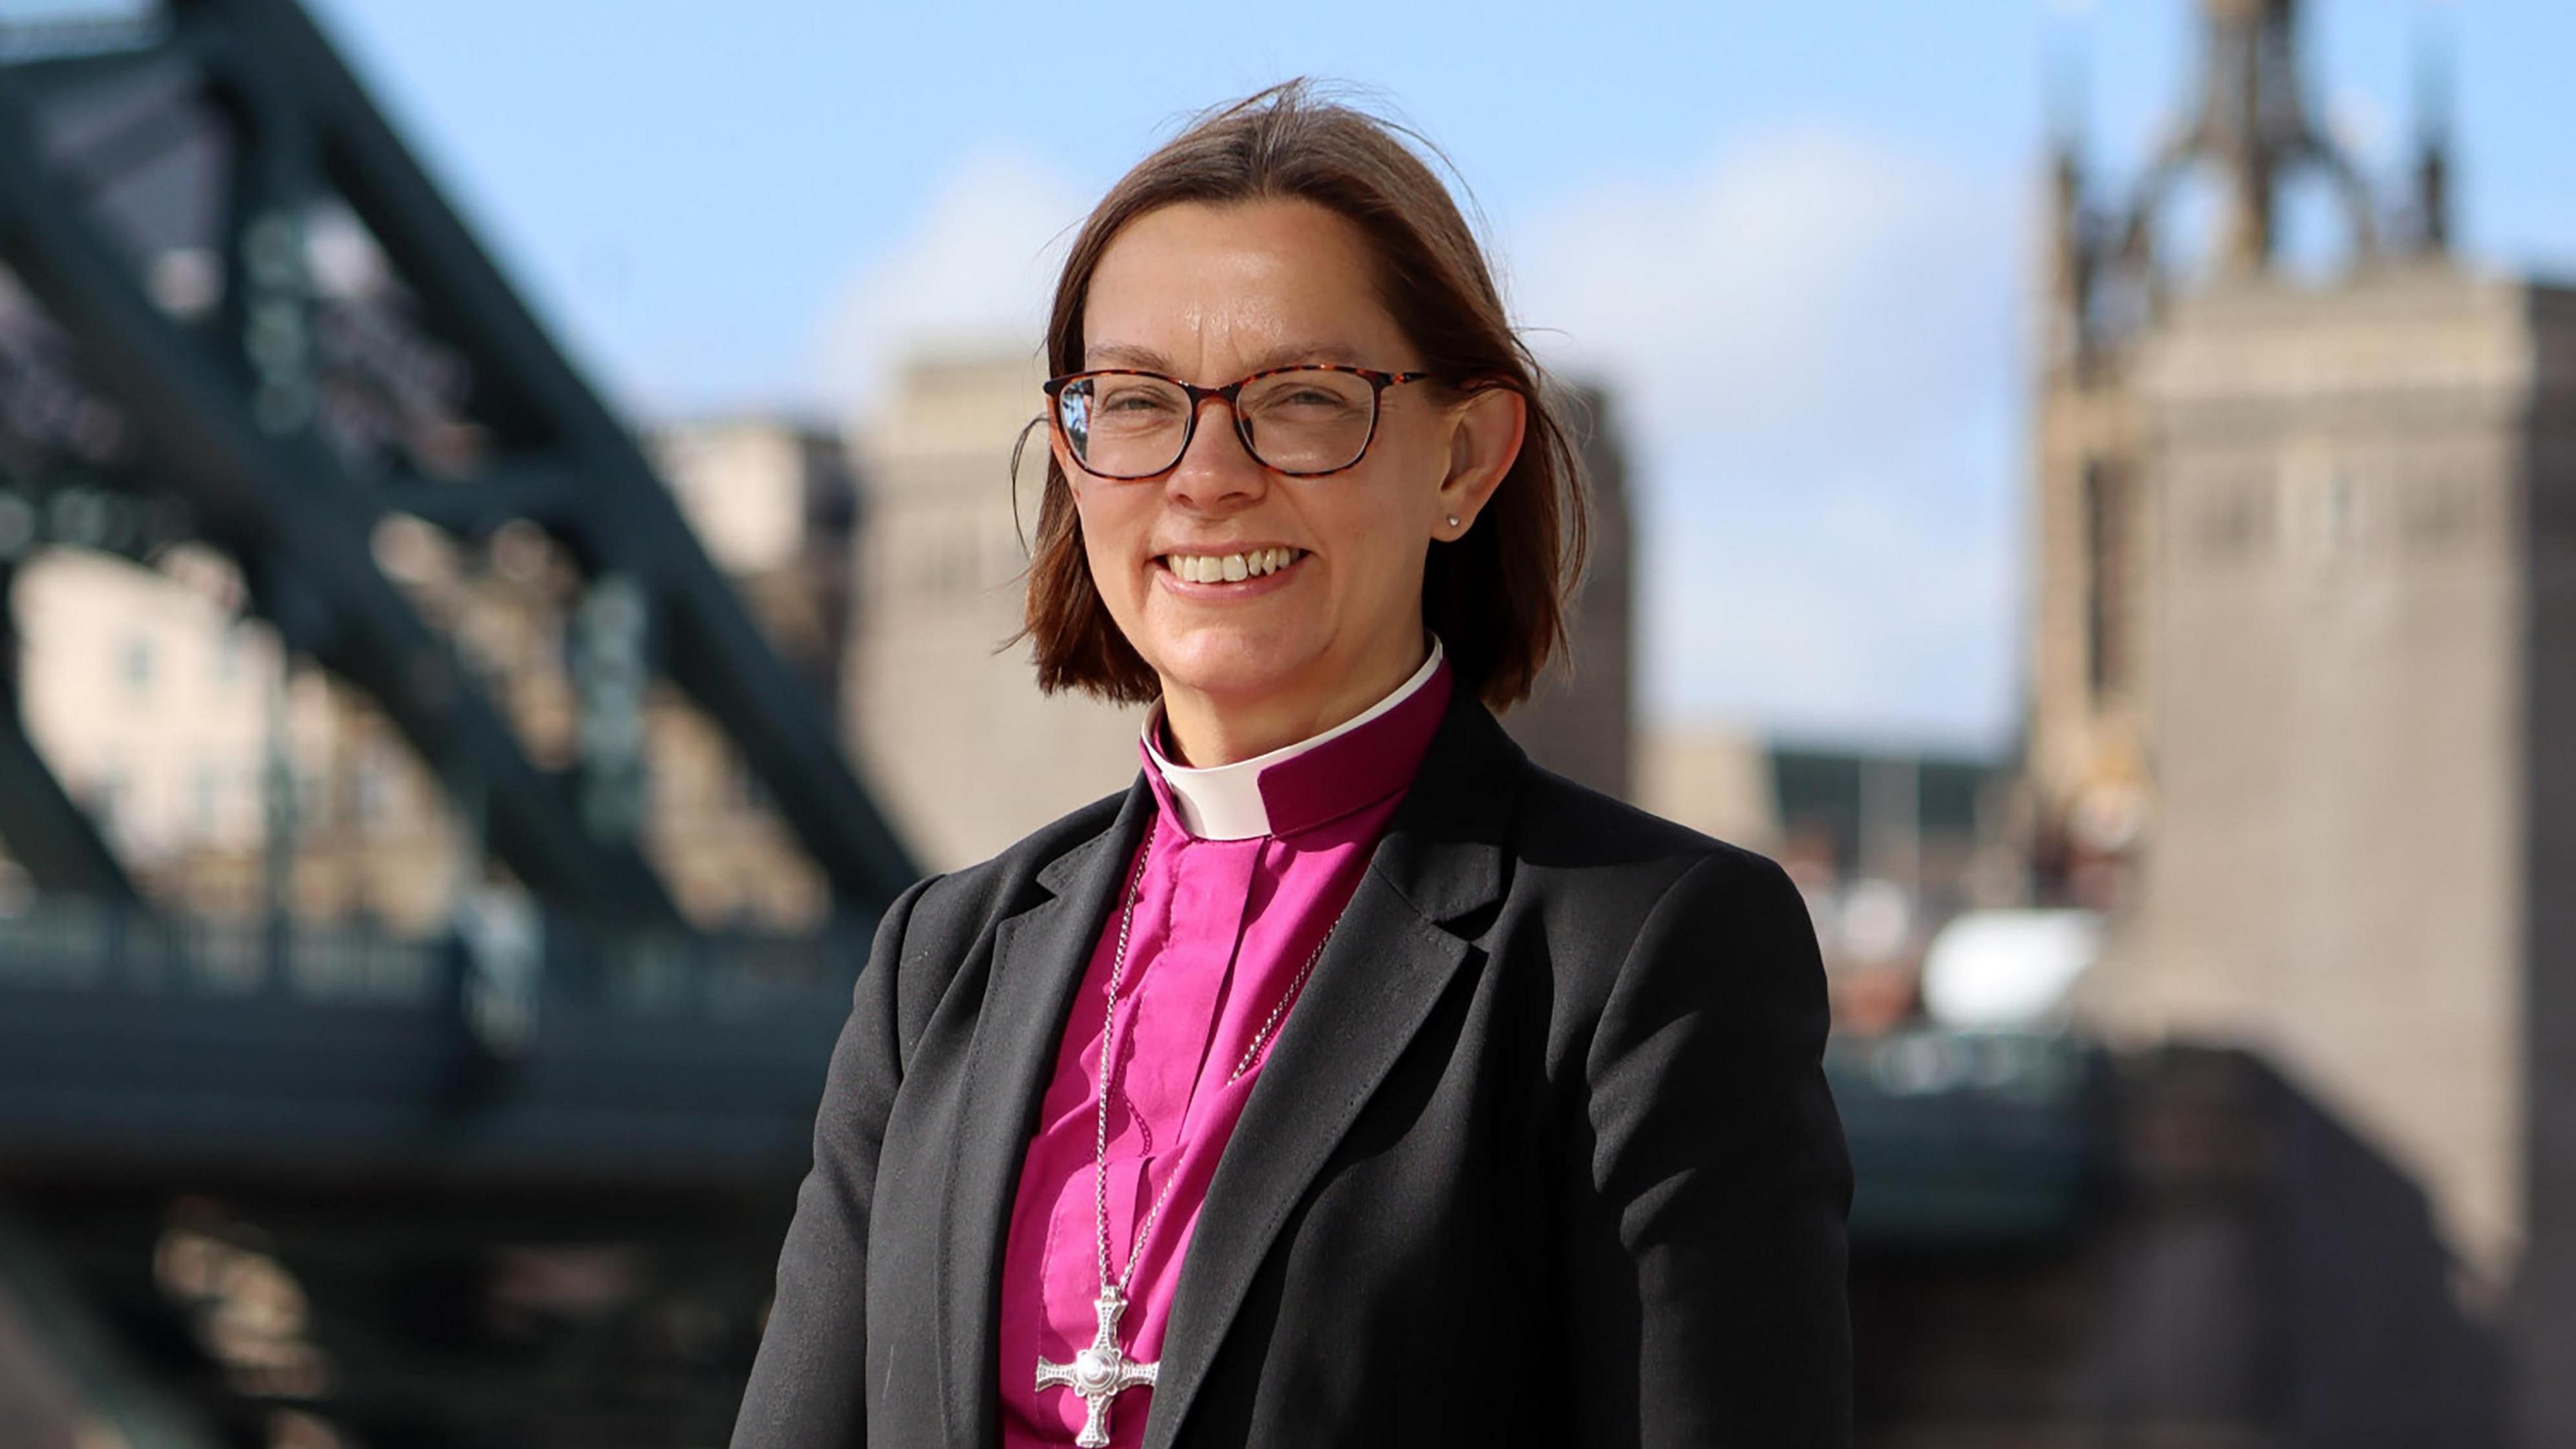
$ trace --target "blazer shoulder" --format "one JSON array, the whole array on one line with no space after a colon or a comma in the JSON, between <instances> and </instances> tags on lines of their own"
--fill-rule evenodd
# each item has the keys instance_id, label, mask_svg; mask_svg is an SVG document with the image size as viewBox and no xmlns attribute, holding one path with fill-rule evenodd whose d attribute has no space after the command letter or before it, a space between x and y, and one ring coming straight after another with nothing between
<instances>
[{"instance_id":1,"label":"blazer shoulder","mask_svg":"<svg viewBox=\"0 0 2576 1449\"><path fill-rule=\"evenodd\" d=\"M1514 831L1517 914L1501 949L1536 952L1550 978L1550 1038L1570 1061L1591 1061L1607 1042L1612 1055L1632 1040L1639 1025L1727 1000L1824 1012L1824 992L1814 926L1804 896L1782 865L1756 850L1697 831L1533 766Z\"/></svg>"},{"instance_id":2,"label":"blazer shoulder","mask_svg":"<svg viewBox=\"0 0 2576 1449\"><path fill-rule=\"evenodd\" d=\"M1713 857L1720 872L1781 872L1776 862L1752 848L1701 832L1529 762L1513 832L1522 859L1586 873L1631 874L1670 880Z\"/></svg>"},{"instance_id":3,"label":"blazer shoulder","mask_svg":"<svg viewBox=\"0 0 2576 1449\"><path fill-rule=\"evenodd\" d=\"M1549 935L1559 938L1558 967L1585 973L1615 971L1655 918L1677 912L1715 931L1768 933L1790 923L1811 931L1803 897L1783 867L1757 850L1692 829L1533 764L1529 765L1510 837L1514 891L1537 909Z\"/></svg>"}]
</instances>

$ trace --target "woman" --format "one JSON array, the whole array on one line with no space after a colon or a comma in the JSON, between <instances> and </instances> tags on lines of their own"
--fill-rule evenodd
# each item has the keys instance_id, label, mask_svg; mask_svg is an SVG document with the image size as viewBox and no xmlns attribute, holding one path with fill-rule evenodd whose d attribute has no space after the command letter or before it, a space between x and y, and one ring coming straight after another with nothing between
<instances>
[{"instance_id":1,"label":"woman","mask_svg":"<svg viewBox=\"0 0 2576 1449\"><path fill-rule=\"evenodd\" d=\"M1683 1444L1814 1446L1847 1443L1849 1347L1843 1292L1848 1159L1818 1060L1828 1020L1814 937L1798 894L1775 864L1582 789L1531 764L1494 722L1555 650L1582 502L1572 453L1469 230L1437 177L1387 125L1288 85L1209 116L1137 166L1093 212L1064 265L1048 333L1051 454L1027 602L1040 685L1152 702L1134 786L1042 829L989 862L913 886L886 912L835 1055L736 1446Z\"/></svg>"}]
</instances>

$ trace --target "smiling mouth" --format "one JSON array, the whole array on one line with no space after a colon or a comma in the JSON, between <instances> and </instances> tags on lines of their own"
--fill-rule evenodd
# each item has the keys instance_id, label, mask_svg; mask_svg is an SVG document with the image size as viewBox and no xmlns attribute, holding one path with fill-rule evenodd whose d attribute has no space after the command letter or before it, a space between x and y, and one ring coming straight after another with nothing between
<instances>
[{"instance_id":1,"label":"smiling mouth","mask_svg":"<svg viewBox=\"0 0 2576 1449\"><path fill-rule=\"evenodd\" d=\"M1247 581L1261 578L1286 568L1308 555L1309 551L1282 546L1276 546L1229 553L1173 553L1159 556L1157 562L1184 582L1210 584Z\"/></svg>"}]
</instances>

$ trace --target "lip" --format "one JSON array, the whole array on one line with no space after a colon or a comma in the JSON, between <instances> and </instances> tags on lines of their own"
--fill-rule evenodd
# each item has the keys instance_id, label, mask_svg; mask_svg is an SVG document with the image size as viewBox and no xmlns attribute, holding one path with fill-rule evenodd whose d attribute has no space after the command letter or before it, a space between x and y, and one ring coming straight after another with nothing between
<instances>
[{"instance_id":1,"label":"lip","mask_svg":"<svg viewBox=\"0 0 2576 1449\"><path fill-rule=\"evenodd\" d=\"M1182 579L1165 563L1168 553L1157 553L1148 562L1159 586L1193 602L1234 602L1257 598L1292 583L1313 553L1284 544L1249 544L1221 549L1192 547L1172 551L1211 554L1246 552L1265 547L1289 547L1297 554L1289 564L1268 574L1238 582L1196 583Z\"/></svg>"}]
</instances>

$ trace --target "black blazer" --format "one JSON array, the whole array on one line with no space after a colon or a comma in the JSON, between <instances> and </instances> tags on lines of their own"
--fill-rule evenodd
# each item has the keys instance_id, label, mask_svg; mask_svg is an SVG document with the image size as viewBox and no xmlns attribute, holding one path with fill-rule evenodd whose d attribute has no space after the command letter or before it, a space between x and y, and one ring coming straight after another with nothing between
<instances>
[{"instance_id":1,"label":"black blazer","mask_svg":"<svg viewBox=\"0 0 2576 1449\"><path fill-rule=\"evenodd\" d=\"M1849 1441L1850 1347L1844 1284L1849 1160L1819 1060L1829 1018L1815 938L1799 894L1774 863L1593 793L1533 765L1470 692L1460 690L1269 1059L1220 1162L1186 1256L1151 1398L1124 1396L1115 1413L1148 1411L1146 1446L1711 1445L1804 1449ZM885 914L834 1057L768 1323L733 1440L736 1449L981 1448L998 1442L997 1285L1017 1176L1074 991L1154 802L1141 775L1131 789L1062 818L985 863L911 887Z\"/></svg>"}]
</instances>

